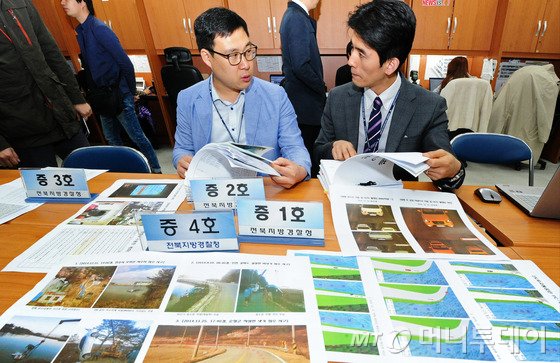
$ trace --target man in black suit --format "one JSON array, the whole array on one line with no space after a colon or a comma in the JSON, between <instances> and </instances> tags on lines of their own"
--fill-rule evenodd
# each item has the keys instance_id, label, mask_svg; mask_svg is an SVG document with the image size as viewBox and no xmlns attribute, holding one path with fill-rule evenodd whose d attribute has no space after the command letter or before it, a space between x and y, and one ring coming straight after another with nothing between
<instances>
[{"instance_id":1,"label":"man in black suit","mask_svg":"<svg viewBox=\"0 0 560 363\"><path fill-rule=\"evenodd\" d=\"M430 167L425 173L441 190L451 190L460 186L464 179L464 168L452 153L447 130L446 102L442 97L408 82L398 70L408 56L414 39L416 20L411 8L401 0L376 0L359 6L351 15L347 23L351 31L352 52L348 62L352 73L352 82L331 90L322 118L322 128L314 146L315 163L321 159L345 160L359 153L368 152L422 152L430 159L426 162ZM394 175L401 179L411 180L412 176L397 169Z\"/></svg>"},{"instance_id":2,"label":"man in black suit","mask_svg":"<svg viewBox=\"0 0 560 363\"><path fill-rule=\"evenodd\" d=\"M288 2L288 7L283 17L280 28L282 48L283 73L285 74L285 81L283 85L294 108L305 145L311 155L313 151L313 144L319 133L321 121L321 117L325 104L326 97L325 93L326 89L323 77L323 70L316 35L316 21L309 16L309 11L316 7L320 0L296 0ZM317 168L312 168L312 175L316 174Z\"/></svg>"}]
</instances>

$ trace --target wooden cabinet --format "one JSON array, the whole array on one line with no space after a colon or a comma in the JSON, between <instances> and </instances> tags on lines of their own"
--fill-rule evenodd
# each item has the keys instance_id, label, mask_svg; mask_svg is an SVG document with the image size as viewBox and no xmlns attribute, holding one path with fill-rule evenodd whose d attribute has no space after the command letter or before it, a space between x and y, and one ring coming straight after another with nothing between
<instances>
[{"instance_id":1,"label":"wooden cabinet","mask_svg":"<svg viewBox=\"0 0 560 363\"><path fill-rule=\"evenodd\" d=\"M314 12L314 18L317 19L317 31L318 45L323 53L335 52L340 54L340 52L345 53L346 46L350 38L347 25L348 15L361 2L357 0L340 0L336 1L324 1L320 2L318 7Z\"/></svg>"},{"instance_id":2,"label":"wooden cabinet","mask_svg":"<svg viewBox=\"0 0 560 363\"><path fill-rule=\"evenodd\" d=\"M59 18L55 6L61 7L59 1L55 2L52 0L33 0L33 3L40 15L43 21L49 30L56 42L58 46L63 53L67 52L67 47L63 31L59 22Z\"/></svg>"},{"instance_id":3,"label":"wooden cabinet","mask_svg":"<svg viewBox=\"0 0 560 363\"><path fill-rule=\"evenodd\" d=\"M93 0L96 17L105 22L115 33L124 49L130 51L145 51L145 42L135 2L135 0Z\"/></svg>"},{"instance_id":4,"label":"wooden cabinet","mask_svg":"<svg viewBox=\"0 0 560 363\"><path fill-rule=\"evenodd\" d=\"M281 49L280 33L279 33L282 17L287 7L287 2L284 0L273 0L259 1L257 7L254 0L228 0L229 8L244 18L247 23L251 41L259 47L259 51L276 50Z\"/></svg>"},{"instance_id":5,"label":"wooden cabinet","mask_svg":"<svg viewBox=\"0 0 560 363\"><path fill-rule=\"evenodd\" d=\"M153 38L155 47L158 52L162 53L164 48L177 46L184 47L195 50L197 47L194 32L194 20L204 11L212 7L219 7L224 6L223 0L200 0L196 1L184 0L165 0L164 4L161 0L144 0L144 4L148 17L148 21Z\"/></svg>"},{"instance_id":6,"label":"wooden cabinet","mask_svg":"<svg viewBox=\"0 0 560 363\"><path fill-rule=\"evenodd\" d=\"M451 1L445 6L423 6L421 0L415 0L412 7L417 18L417 28L413 49L458 50L489 51L491 45L494 23L498 4L498 0L459 0Z\"/></svg>"},{"instance_id":7,"label":"wooden cabinet","mask_svg":"<svg viewBox=\"0 0 560 363\"><path fill-rule=\"evenodd\" d=\"M504 52L543 53L560 53L560 39L559 35L560 29L560 0L534 0L530 2L530 6L526 1L520 0L509 0L502 40L502 48Z\"/></svg>"}]
</instances>

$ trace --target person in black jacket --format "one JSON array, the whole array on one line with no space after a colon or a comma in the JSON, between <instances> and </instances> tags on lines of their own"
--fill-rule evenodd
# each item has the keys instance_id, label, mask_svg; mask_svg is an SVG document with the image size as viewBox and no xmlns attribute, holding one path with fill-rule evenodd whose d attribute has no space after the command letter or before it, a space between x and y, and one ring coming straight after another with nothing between
<instances>
[{"instance_id":1,"label":"person in black jacket","mask_svg":"<svg viewBox=\"0 0 560 363\"><path fill-rule=\"evenodd\" d=\"M86 118L91 115L91 107L87 104L80 91L72 71L34 6L30 0L0 0L0 167L36 167L57 166L56 155L64 159L73 149L90 145L82 130L82 124L77 115Z\"/></svg>"},{"instance_id":2,"label":"person in black jacket","mask_svg":"<svg viewBox=\"0 0 560 363\"><path fill-rule=\"evenodd\" d=\"M311 155L313 148L313 144L319 133L322 113L326 102L326 89L323 77L323 70L316 35L316 21L309 16L309 11L315 8L320 0L296 0L288 2L288 7L283 17L280 28L282 48L283 73L285 74L284 87L295 110L305 146ZM315 164L312 169L312 175L315 176L318 169Z\"/></svg>"}]
</instances>

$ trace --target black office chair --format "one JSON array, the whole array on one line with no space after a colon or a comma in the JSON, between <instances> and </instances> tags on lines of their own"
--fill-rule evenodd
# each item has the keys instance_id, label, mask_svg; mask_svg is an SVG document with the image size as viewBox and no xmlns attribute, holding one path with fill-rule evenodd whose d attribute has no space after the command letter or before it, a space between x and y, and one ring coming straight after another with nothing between
<instances>
[{"instance_id":1,"label":"black office chair","mask_svg":"<svg viewBox=\"0 0 560 363\"><path fill-rule=\"evenodd\" d=\"M165 58L167 63L161 68L161 74L164 86L174 109L176 109L178 93L182 90L187 88L203 80L202 74L200 72L193 64L191 53L187 48L177 47L172 47L164 49Z\"/></svg>"}]
</instances>

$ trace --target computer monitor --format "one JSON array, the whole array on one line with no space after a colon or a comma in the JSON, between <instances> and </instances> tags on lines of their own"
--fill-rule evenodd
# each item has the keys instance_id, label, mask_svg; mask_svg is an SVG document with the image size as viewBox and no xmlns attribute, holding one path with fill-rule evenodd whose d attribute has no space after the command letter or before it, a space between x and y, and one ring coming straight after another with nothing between
<instances>
[{"instance_id":1,"label":"computer monitor","mask_svg":"<svg viewBox=\"0 0 560 363\"><path fill-rule=\"evenodd\" d=\"M429 83L430 91L434 91L442 82L444 78L429 78Z\"/></svg>"},{"instance_id":2,"label":"computer monitor","mask_svg":"<svg viewBox=\"0 0 560 363\"><path fill-rule=\"evenodd\" d=\"M270 77L270 82L279 85L281 85L281 82L284 80L285 76L286 75L271 74Z\"/></svg>"}]
</instances>

